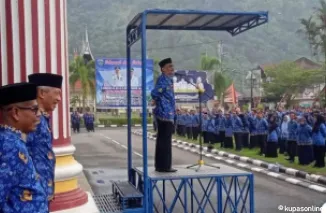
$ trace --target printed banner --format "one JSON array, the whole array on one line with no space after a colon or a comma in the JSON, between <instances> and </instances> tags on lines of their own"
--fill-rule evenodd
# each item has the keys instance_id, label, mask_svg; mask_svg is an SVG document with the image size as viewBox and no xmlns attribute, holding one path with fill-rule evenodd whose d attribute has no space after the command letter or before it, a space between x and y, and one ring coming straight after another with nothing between
<instances>
[{"instance_id":1,"label":"printed banner","mask_svg":"<svg viewBox=\"0 0 326 213\"><path fill-rule=\"evenodd\" d=\"M209 100L213 99L214 95L214 93L212 85L207 82L207 74L205 71L185 70L179 70L175 72L178 74L173 77L175 97L177 103L197 103L199 102L198 91L196 88L196 86L200 88L205 90L205 91L202 95L202 102L206 102Z\"/></svg>"},{"instance_id":2,"label":"printed banner","mask_svg":"<svg viewBox=\"0 0 326 213\"><path fill-rule=\"evenodd\" d=\"M127 69L126 71L127 62L125 58L103 58L99 59L96 59L96 109L108 109L127 108ZM131 81L132 104L131 104L133 108L140 108L142 104L142 99L141 70L141 60L132 59L131 62ZM150 99L150 93L153 88L153 60L149 59L147 60L146 75L146 89L147 93L145 98L149 101Z\"/></svg>"}]
</instances>

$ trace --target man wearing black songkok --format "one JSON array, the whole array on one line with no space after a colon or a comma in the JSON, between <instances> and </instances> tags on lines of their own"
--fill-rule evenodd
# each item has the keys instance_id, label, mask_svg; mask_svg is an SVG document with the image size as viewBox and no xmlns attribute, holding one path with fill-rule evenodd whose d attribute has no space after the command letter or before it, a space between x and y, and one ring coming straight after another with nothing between
<instances>
[{"instance_id":1,"label":"man wearing black songkok","mask_svg":"<svg viewBox=\"0 0 326 213\"><path fill-rule=\"evenodd\" d=\"M167 58L159 62L162 74L158 78L156 82L155 88L152 90L151 94L155 104L156 105L154 113L158 126L156 146L155 157L155 165L156 171L161 172L176 172L176 170L171 167L172 163L172 135L174 127L175 113L175 101L173 84L172 77L174 73L174 69L171 58Z\"/></svg>"},{"instance_id":2,"label":"man wearing black songkok","mask_svg":"<svg viewBox=\"0 0 326 213\"><path fill-rule=\"evenodd\" d=\"M48 213L48 203L46 195L34 167L33 162L28 152L24 135L35 130L39 121L40 114L38 108L36 100L36 85L28 83L17 83L0 87L0 100L2 119L2 123L0 126L0 160L1 164L0 171L0 213Z\"/></svg>"},{"instance_id":3,"label":"man wearing black songkok","mask_svg":"<svg viewBox=\"0 0 326 213\"><path fill-rule=\"evenodd\" d=\"M40 122L38 126L36 131L28 135L27 141L27 145L35 166L36 170L40 176L42 185L46 193L49 202L53 199L54 193L54 182L55 160L55 156L52 147L52 142L53 142L51 130L50 119L50 113L52 113L61 99L61 89L63 78L61 75L59 75L48 73L36 73L28 76L29 82L33 83L37 85L37 100L41 113Z\"/></svg>"}]
</instances>

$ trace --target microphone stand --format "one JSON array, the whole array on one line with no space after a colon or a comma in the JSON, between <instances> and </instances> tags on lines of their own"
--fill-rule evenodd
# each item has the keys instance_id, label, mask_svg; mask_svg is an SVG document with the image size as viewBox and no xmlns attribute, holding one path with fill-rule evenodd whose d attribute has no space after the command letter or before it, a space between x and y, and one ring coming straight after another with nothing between
<instances>
[{"instance_id":1,"label":"microphone stand","mask_svg":"<svg viewBox=\"0 0 326 213\"><path fill-rule=\"evenodd\" d=\"M199 139L199 144L200 148L199 159L197 163L191 165L186 167L187 169L191 169L195 167L198 167L194 170L197 172L201 169L202 166L208 166L213 168L220 169L220 167L210 164L205 163L205 162L203 159L203 151L202 134L202 93L204 93L204 90L202 90L196 85L186 80L187 82L188 83L196 87L198 91L199 110L199 126L200 130Z\"/></svg>"}]
</instances>

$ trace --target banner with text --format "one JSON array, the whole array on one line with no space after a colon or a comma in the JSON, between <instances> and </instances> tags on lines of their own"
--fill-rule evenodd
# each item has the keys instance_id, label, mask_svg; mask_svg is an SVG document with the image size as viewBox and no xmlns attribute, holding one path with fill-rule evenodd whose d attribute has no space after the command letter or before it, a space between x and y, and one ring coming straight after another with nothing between
<instances>
[{"instance_id":1,"label":"banner with text","mask_svg":"<svg viewBox=\"0 0 326 213\"><path fill-rule=\"evenodd\" d=\"M207 75L206 71L184 70L179 70L175 72L181 75L176 75L173 77L175 97L177 103L195 103L199 102L198 91L196 88L196 86L200 88L205 90L205 91L202 95L202 102L206 102L214 98L214 93L212 85L208 83L207 79Z\"/></svg>"},{"instance_id":2,"label":"banner with text","mask_svg":"<svg viewBox=\"0 0 326 213\"><path fill-rule=\"evenodd\" d=\"M127 108L127 72L126 65L127 67L127 62L125 58L101 58L96 60L96 109L108 109ZM141 60L132 59L131 62L131 81L132 105L133 108L140 108L143 100L141 89L142 88L141 81L141 64L142 66ZM150 93L153 88L153 60L149 59L147 60L146 75L146 89L147 93L145 98L150 101Z\"/></svg>"}]
</instances>

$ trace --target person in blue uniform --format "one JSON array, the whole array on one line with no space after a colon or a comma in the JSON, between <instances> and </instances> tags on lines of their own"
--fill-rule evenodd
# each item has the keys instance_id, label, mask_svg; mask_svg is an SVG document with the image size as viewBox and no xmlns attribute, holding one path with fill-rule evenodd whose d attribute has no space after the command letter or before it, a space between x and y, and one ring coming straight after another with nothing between
<instances>
[{"instance_id":1,"label":"person in blue uniform","mask_svg":"<svg viewBox=\"0 0 326 213\"><path fill-rule=\"evenodd\" d=\"M287 152L289 156L288 160L291 162L293 162L295 161L295 157L297 154L297 132L298 124L296 120L296 115L293 111L291 112L290 113L290 121L288 124L288 131L289 133L287 147Z\"/></svg>"},{"instance_id":2,"label":"person in blue uniform","mask_svg":"<svg viewBox=\"0 0 326 213\"><path fill-rule=\"evenodd\" d=\"M242 146L246 148L250 147L249 146L249 125L248 116L244 113L242 113L238 115L242 123Z\"/></svg>"},{"instance_id":3,"label":"person in blue uniform","mask_svg":"<svg viewBox=\"0 0 326 213\"><path fill-rule=\"evenodd\" d=\"M218 120L219 124L219 138L221 142L221 148L225 147L224 146L225 136L225 117L222 112L223 111L219 110L219 116Z\"/></svg>"},{"instance_id":4,"label":"person in blue uniform","mask_svg":"<svg viewBox=\"0 0 326 213\"><path fill-rule=\"evenodd\" d=\"M54 179L55 177L54 173L55 169L55 155L52 146L53 139L52 136L50 120L50 113L54 111L61 99L62 76L54 74L46 73L36 73L28 76L30 82L38 86L37 98L37 102L40 110L41 111L40 122L35 132L29 134L27 138L27 146L37 172L40 176L41 182L43 187L45 191L49 202L54 198Z\"/></svg>"},{"instance_id":5,"label":"person in blue uniform","mask_svg":"<svg viewBox=\"0 0 326 213\"><path fill-rule=\"evenodd\" d=\"M249 148L251 149L257 147L258 144L257 139L257 132L256 127L257 119L256 115L257 111L254 109L253 108L251 115L250 114L248 119L249 125L250 137L249 144Z\"/></svg>"},{"instance_id":6,"label":"person in blue uniform","mask_svg":"<svg viewBox=\"0 0 326 213\"><path fill-rule=\"evenodd\" d=\"M180 118L179 120L180 132L180 136L185 137L186 135L186 115L185 110L181 110Z\"/></svg>"},{"instance_id":7,"label":"person in blue uniform","mask_svg":"<svg viewBox=\"0 0 326 213\"><path fill-rule=\"evenodd\" d=\"M78 112L76 111L74 111L71 116L71 120L74 134L75 133L79 133L80 129L80 116Z\"/></svg>"},{"instance_id":8,"label":"person in blue uniform","mask_svg":"<svg viewBox=\"0 0 326 213\"><path fill-rule=\"evenodd\" d=\"M90 119L90 116L88 110L83 114L83 116L84 124L87 131L89 132L90 130L90 121L89 123Z\"/></svg>"},{"instance_id":9,"label":"person in blue uniform","mask_svg":"<svg viewBox=\"0 0 326 213\"><path fill-rule=\"evenodd\" d=\"M214 118L215 122L214 124L216 128L216 137L217 135L216 139L216 142L221 142L220 129L221 116L219 111L216 111L215 116L215 120Z\"/></svg>"},{"instance_id":10,"label":"person in blue uniform","mask_svg":"<svg viewBox=\"0 0 326 213\"><path fill-rule=\"evenodd\" d=\"M174 91L172 78L174 74L174 69L173 64L171 58L166 58L159 62L159 65L161 69L161 74L158 78L155 86L151 93L152 98L155 102L156 107L154 113L157 121L158 127L157 139L156 143L155 156L155 167L156 171L161 172L176 172L177 170L172 168L172 131L173 133L175 114L176 112Z\"/></svg>"},{"instance_id":11,"label":"person in blue uniform","mask_svg":"<svg viewBox=\"0 0 326 213\"><path fill-rule=\"evenodd\" d=\"M175 122L176 128L176 132L178 136L181 136L181 132L180 128L181 130L180 125L181 113L180 109L176 109Z\"/></svg>"},{"instance_id":12,"label":"person in blue uniform","mask_svg":"<svg viewBox=\"0 0 326 213\"><path fill-rule=\"evenodd\" d=\"M307 122L305 117L302 116L298 118L298 119L297 138L298 158L300 166L301 165L309 165L314 159L313 153L312 136L312 128Z\"/></svg>"},{"instance_id":13,"label":"person in blue uniform","mask_svg":"<svg viewBox=\"0 0 326 213\"><path fill-rule=\"evenodd\" d=\"M207 112L203 112L202 117L201 131L201 135L203 138L203 142L204 144L208 144L209 143L208 128L208 123L209 121L208 114Z\"/></svg>"},{"instance_id":14,"label":"person in blue uniform","mask_svg":"<svg viewBox=\"0 0 326 213\"><path fill-rule=\"evenodd\" d=\"M277 158L278 156L277 152L278 144L279 132L279 128L277 122L277 116L273 115L269 118L268 131L267 141L265 149L265 157L270 158Z\"/></svg>"},{"instance_id":15,"label":"person in blue uniform","mask_svg":"<svg viewBox=\"0 0 326 213\"><path fill-rule=\"evenodd\" d=\"M192 117L190 113L191 112L186 111L185 118L186 134L188 139L192 139Z\"/></svg>"},{"instance_id":16,"label":"person in blue uniform","mask_svg":"<svg viewBox=\"0 0 326 213\"><path fill-rule=\"evenodd\" d=\"M94 126L95 118L94 114L89 112L88 124L89 130L89 131L94 132L95 132Z\"/></svg>"},{"instance_id":17,"label":"person in blue uniform","mask_svg":"<svg viewBox=\"0 0 326 213\"><path fill-rule=\"evenodd\" d=\"M191 115L192 125L192 139L196 141L197 141L199 132L199 117L198 112L197 114L195 110L192 110L191 114L192 116Z\"/></svg>"},{"instance_id":18,"label":"person in blue uniform","mask_svg":"<svg viewBox=\"0 0 326 213\"><path fill-rule=\"evenodd\" d=\"M0 87L0 103L3 122L0 126L0 212L5 213L48 213L48 202L46 194L41 184L40 176L36 172L33 162L28 152L24 135L36 130L40 115L36 100L36 94L37 90L35 85L27 83L18 83Z\"/></svg>"},{"instance_id":19,"label":"person in blue uniform","mask_svg":"<svg viewBox=\"0 0 326 213\"><path fill-rule=\"evenodd\" d=\"M267 138L268 128L268 123L264 117L264 116L262 111L259 111L257 115L256 127L257 135L257 140L259 144L260 150L259 155L263 155L265 152L265 146Z\"/></svg>"},{"instance_id":20,"label":"person in blue uniform","mask_svg":"<svg viewBox=\"0 0 326 213\"><path fill-rule=\"evenodd\" d=\"M224 147L225 148L232 148L234 147L233 142L233 136L234 122L232 118L231 117L230 113L226 112L228 113L225 113L224 126L225 130Z\"/></svg>"},{"instance_id":21,"label":"person in blue uniform","mask_svg":"<svg viewBox=\"0 0 326 213\"><path fill-rule=\"evenodd\" d=\"M314 153L315 161L314 167L321 168L325 167L325 144L326 130L324 117L322 115L318 114L319 115L315 115L315 120L314 125L312 131L312 136Z\"/></svg>"},{"instance_id":22,"label":"person in blue uniform","mask_svg":"<svg viewBox=\"0 0 326 213\"><path fill-rule=\"evenodd\" d=\"M209 117L207 123L207 135L209 144L208 148L211 150L213 147L213 143L214 145L217 141L216 142L217 134L215 123L215 117L216 116L212 115L210 116Z\"/></svg>"},{"instance_id":23,"label":"person in blue uniform","mask_svg":"<svg viewBox=\"0 0 326 213\"><path fill-rule=\"evenodd\" d=\"M279 148L280 146L279 152L280 154L284 154L287 149L287 147L289 135L288 127L290 118L285 114L284 113L282 120L282 122L280 126L280 135Z\"/></svg>"},{"instance_id":24,"label":"person in blue uniform","mask_svg":"<svg viewBox=\"0 0 326 213\"><path fill-rule=\"evenodd\" d=\"M233 130L235 142L237 151L241 151L242 147L242 136L243 128L243 124L240 118L239 117L237 112L234 112L232 118L234 123Z\"/></svg>"}]
</instances>

